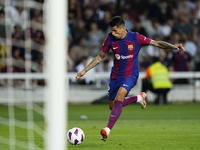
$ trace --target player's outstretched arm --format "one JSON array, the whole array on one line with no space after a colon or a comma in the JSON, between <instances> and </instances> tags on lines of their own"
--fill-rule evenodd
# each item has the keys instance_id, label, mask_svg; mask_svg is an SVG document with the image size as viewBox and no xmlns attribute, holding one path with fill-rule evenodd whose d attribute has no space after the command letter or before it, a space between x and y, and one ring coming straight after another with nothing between
<instances>
[{"instance_id":1,"label":"player's outstretched arm","mask_svg":"<svg viewBox=\"0 0 200 150\"><path fill-rule=\"evenodd\" d=\"M157 41L151 40L150 45L151 45L164 49L175 49L185 51L185 49L182 44L175 45L162 41Z\"/></svg>"},{"instance_id":2,"label":"player's outstretched arm","mask_svg":"<svg viewBox=\"0 0 200 150\"><path fill-rule=\"evenodd\" d=\"M80 78L85 75L85 73L97 65L103 60L107 53L104 53L102 50L90 63L87 67L77 74L76 78L78 79L82 79Z\"/></svg>"}]
</instances>

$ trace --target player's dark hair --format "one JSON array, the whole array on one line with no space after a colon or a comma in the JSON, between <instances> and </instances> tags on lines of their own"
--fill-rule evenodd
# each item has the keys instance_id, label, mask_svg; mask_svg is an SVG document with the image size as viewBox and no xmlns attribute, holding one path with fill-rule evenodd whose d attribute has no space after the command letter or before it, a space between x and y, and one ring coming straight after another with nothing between
<instances>
[{"instance_id":1,"label":"player's dark hair","mask_svg":"<svg viewBox=\"0 0 200 150\"><path fill-rule=\"evenodd\" d=\"M110 20L109 25L111 27L117 26L118 27L122 25L125 25L125 22L123 18L119 16L116 16L114 17Z\"/></svg>"}]
</instances>

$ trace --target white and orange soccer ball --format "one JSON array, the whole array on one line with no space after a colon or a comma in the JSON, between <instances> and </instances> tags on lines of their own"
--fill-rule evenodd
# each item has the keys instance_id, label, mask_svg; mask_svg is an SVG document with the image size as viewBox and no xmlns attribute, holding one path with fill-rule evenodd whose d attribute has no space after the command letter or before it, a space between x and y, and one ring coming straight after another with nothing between
<instances>
[{"instance_id":1,"label":"white and orange soccer ball","mask_svg":"<svg viewBox=\"0 0 200 150\"><path fill-rule=\"evenodd\" d=\"M77 127L74 127L70 129L67 134L67 139L70 144L75 145L81 144L85 138L85 134L84 134L83 130Z\"/></svg>"}]
</instances>

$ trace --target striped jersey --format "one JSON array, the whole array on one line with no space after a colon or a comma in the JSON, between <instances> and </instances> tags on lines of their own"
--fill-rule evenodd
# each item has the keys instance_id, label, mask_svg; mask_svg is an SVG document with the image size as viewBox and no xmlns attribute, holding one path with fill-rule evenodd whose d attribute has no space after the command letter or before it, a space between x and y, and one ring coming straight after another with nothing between
<instances>
[{"instance_id":1,"label":"striped jersey","mask_svg":"<svg viewBox=\"0 0 200 150\"><path fill-rule=\"evenodd\" d=\"M151 39L139 34L140 33L135 32L127 31L127 35L122 39L118 39L113 36L112 33L109 33L103 44L102 49L102 50L104 53L108 53L110 49L113 51L114 55L114 64L112 68L111 74L111 78L115 79L119 77L126 77L137 76L139 75L138 62L138 55L140 48L144 45L149 45L151 40Z\"/></svg>"}]
</instances>

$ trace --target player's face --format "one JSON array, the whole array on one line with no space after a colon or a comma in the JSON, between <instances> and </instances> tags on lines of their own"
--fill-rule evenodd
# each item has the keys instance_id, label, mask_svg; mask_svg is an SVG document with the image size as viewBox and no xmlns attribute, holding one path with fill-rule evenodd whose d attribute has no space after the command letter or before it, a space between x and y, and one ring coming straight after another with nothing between
<instances>
[{"instance_id":1,"label":"player's face","mask_svg":"<svg viewBox=\"0 0 200 150\"><path fill-rule=\"evenodd\" d=\"M126 31L124 26L122 25L118 27L117 26L111 27L110 28L112 31L112 35L116 37L118 39L123 39L126 35L127 32Z\"/></svg>"}]
</instances>

